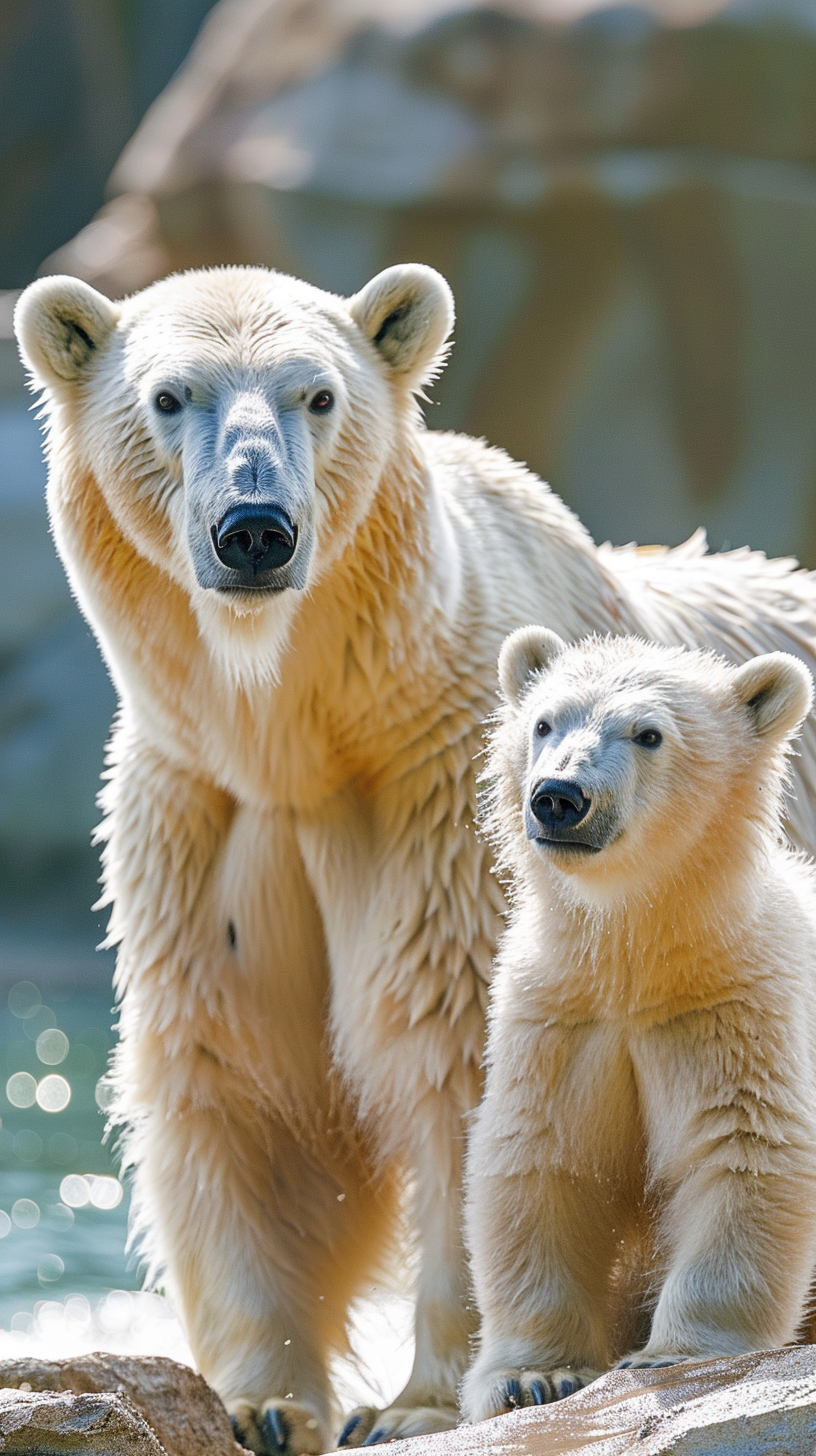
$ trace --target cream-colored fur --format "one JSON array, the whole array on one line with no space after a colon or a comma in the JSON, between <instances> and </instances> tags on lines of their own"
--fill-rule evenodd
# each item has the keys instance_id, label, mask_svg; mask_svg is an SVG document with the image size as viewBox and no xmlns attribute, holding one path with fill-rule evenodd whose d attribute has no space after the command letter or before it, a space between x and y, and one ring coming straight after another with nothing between
<instances>
[{"instance_id":1,"label":"cream-colored fur","mask_svg":"<svg viewBox=\"0 0 816 1456\"><path fill-rule=\"evenodd\" d=\"M350 301L265 270L234 268L177 276L115 305L75 279L43 278L21 297L16 321L21 347L48 416L50 520L75 593L98 637L121 698L104 801L104 869L121 1004L120 1105L130 1124L141 1242L180 1300L195 1355L257 1449L320 1450L334 1430L326 1360L342 1336L349 1299L373 1275L393 1228L396 1186L406 1168L415 1182L414 1216L421 1250L415 1371L387 1412L362 1411L349 1441L450 1425L473 1327L461 1232L463 1117L480 1098L484 1005L503 901L488 850L472 830L481 721L495 704L495 663L503 637L520 623L542 618L569 638L594 630L646 632L673 641L711 641L738 659L776 645L814 659L816 587L810 575L747 553L707 558L696 545L668 554L598 551L578 521L538 479L483 443L424 431L414 396L441 365L453 315L448 287L429 268L390 269ZM298 518L300 578L284 591L233 594L207 585L207 502L234 481L254 451ZM807 725L791 831L816 849L816 725ZM309 402L325 386L335 407L320 417ZM178 408L162 413L156 401L168 391Z\"/></svg>"},{"instance_id":2,"label":"cream-colored fur","mask_svg":"<svg viewBox=\"0 0 816 1456\"><path fill-rule=\"evenodd\" d=\"M618 1314L622 1270L630 1281L632 1328L649 1316L644 1342L620 1363L649 1366L781 1345L793 1339L802 1319L816 1260L816 876L811 865L781 842L780 818L787 743L811 706L812 684L803 666L789 655L769 654L736 669L719 657L625 638L591 638L571 648L548 630L529 627L510 636L499 661L505 697L489 758L490 828L513 883L513 909L495 969L485 1099L476 1117L469 1158L468 1229L482 1328L477 1358L463 1385L463 1409L471 1421L568 1394L625 1354ZM558 786L579 786L574 823Z\"/></svg>"}]
</instances>

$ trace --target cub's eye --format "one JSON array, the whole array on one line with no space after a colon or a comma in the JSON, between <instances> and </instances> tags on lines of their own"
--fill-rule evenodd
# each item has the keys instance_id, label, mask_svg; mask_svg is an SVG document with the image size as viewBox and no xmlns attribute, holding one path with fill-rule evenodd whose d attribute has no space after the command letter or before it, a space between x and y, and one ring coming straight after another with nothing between
<instances>
[{"instance_id":1,"label":"cub's eye","mask_svg":"<svg viewBox=\"0 0 816 1456\"><path fill-rule=\"evenodd\" d=\"M535 731L537 737L542 738L546 737L551 731L551 725L546 720L542 719L537 722Z\"/></svg>"},{"instance_id":2,"label":"cub's eye","mask_svg":"<svg viewBox=\"0 0 816 1456\"><path fill-rule=\"evenodd\" d=\"M157 409L163 413L170 414L177 412L182 408L181 403L176 396L168 391L161 391L156 396L154 402Z\"/></svg>"},{"instance_id":3,"label":"cub's eye","mask_svg":"<svg viewBox=\"0 0 816 1456\"><path fill-rule=\"evenodd\" d=\"M312 399L309 404L309 409L312 413L319 414L328 413L331 409L334 403L334 395L328 390L320 390Z\"/></svg>"},{"instance_id":4,"label":"cub's eye","mask_svg":"<svg viewBox=\"0 0 816 1456\"><path fill-rule=\"evenodd\" d=\"M658 730L651 728L647 728L637 735L634 740L637 744L646 748L656 748L662 743L662 735Z\"/></svg>"}]
</instances>

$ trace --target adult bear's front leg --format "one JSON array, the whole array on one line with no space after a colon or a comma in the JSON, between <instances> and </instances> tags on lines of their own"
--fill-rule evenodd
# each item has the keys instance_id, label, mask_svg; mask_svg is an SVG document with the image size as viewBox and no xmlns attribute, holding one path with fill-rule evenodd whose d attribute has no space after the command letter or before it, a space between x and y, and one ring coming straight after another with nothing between
<instances>
[{"instance_id":1,"label":"adult bear's front leg","mask_svg":"<svg viewBox=\"0 0 816 1456\"><path fill-rule=\"evenodd\" d=\"M462 1168L463 1116L455 1100L444 1096L435 1101L430 1098L415 1105L417 1139L408 1154L414 1171L413 1212L420 1258L415 1315L415 1354L410 1379L387 1408L359 1407L350 1413L339 1436L340 1446L370 1445L451 1428L458 1421L457 1388L468 1363L470 1340L476 1329L475 1307L471 1295L462 1231Z\"/></svg>"},{"instance_id":2,"label":"adult bear's front leg","mask_svg":"<svg viewBox=\"0 0 816 1456\"><path fill-rule=\"evenodd\" d=\"M416 1346L413 1370L406 1387L386 1409L361 1408L351 1413L340 1436L344 1445L368 1444L450 1427L457 1420L457 1387L467 1366L476 1317L470 1294L462 1228L462 1171L468 1113L479 1101L487 983L503 903L486 849L472 831L470 760L463 751L460 778L447 778L445 764L437 760L366 805L345 794L297 829L299 841L327 931L332 975L332 1016L336 1054L385 1165L407 1166L414 1179L414 1218L420 1258L415 1324Z\"/></svg>"},{"instance_id":3,"label":"adult bear's front leg","mask_svg":"<svg viewBox=\"0 0 816 1456\"><path fill-rule=\"evenodd\" d=\"M108 794L107 882L114 905L113 928L121 943L117 976L123 999L118 1074L120 1106L130 1128L139 1227L154 1270L165 1270L200 1368L226 1402L243 1440L256 1451L297 1453L327 1450L333 1427L327 1365L330 1350L342 1344L347 1303L376 1259L389 1217L389 1191L376 1177L330 1063L325 1028L327 979L322 930L286 816L242 809L210 786L169 765L151 750L119 740L117 770Z\"/></svg>"}]
</instances>

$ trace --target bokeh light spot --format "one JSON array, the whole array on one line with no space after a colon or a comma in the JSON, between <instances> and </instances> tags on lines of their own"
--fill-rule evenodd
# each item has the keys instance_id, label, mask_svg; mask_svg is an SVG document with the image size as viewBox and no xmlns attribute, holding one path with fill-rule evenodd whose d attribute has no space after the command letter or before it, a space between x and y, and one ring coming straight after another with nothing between
<instances>
[{"instance_id":1,"label":"bokeh light spot","mask_svg":"<svg viewBox=\"0 0 816 1456\"><path fill-rule=\"evenodd\" d=\"M48 1141L48 1155L53 1162L65 1166L75 1163L78 1155L78 1146L76 1140L68 1134L60 1132L52 1134Z\"/></svg>"},{"instance_id":2,"label":"bokeh light spot","mask_svg":"<svg viewBox=\"0 0 816 1456\"><path fill-rule=\"evenodd\" d=\"M0 1210L0 1239L5 1238L11 1230L12 1225L9 1215L4 1211Z\"/></svg>"},{"instance_id":3,"label":"bokeh light spot","mask_svg":"<svg viewBox=\"0 0 816 1456\"><path fill-rule=\"evenodd\" d=\"M55 1027L41 1031L36 1040L36 1053L39 1060L45 1065L54 1066L61 1064L65 1059L70 1048L69 1040L65 1033Z\"/></svg>"},{"instance_id":4,"label":"bokeh light spot","mask_svg":"<svg viewBox=\"0 0 816 1456\"><path fill-rule=\"evenodd\" d=\"M19 1019L26 1019L34 1014L42 1004L39 989L32 982L23 981L13 985L8 994L8 1005L13 1015Z\"/></svg>"},{"instance_id":5,"label":"bokeh light spot","mask_svg":"<svg viewBox=\"0 0 816 1456\"><path fill-rule=\"evenodd\" d=\"M100 1304L98 1311L99 1321L105 1331L111 1333L126 1329L132 1320L133 1303L130 1293L124 1290L112 1290Z\"/></svg>"},{"instance_id":6,"label":"bokeh light spot","mask_svg":"<svg viewBox=\"0 0 816 1456\"><path fill-rule=\"evenodd\" d=\"M89 1185L90 1202L96 1208L102 1210L111 1210L117 1207L123 1198L123 1187L117 1178L110 1176L96 1176L88 1175L85 1180Z\"/></svg>"},{"instance_id":7,"label":"bokeh light spot","mask_svg":"<svg viewBox=\"0 0 816 1456\"><path fill-rule=\"evenodd\" d=\"M11 1219L16 1226L22 1229L33 1229L40 1221L40 1209L36 1202L26 1198L22 1198L15 1201L11 1211Z\"/></svg>"},{"instance_id":8,"label":"bokeh light spot","mask_svg":"<svg viewBox=\"0 0 816 1456\"><path fill-rule=\"evenodd\" d=\"M56 1028L56 1017L51 1008L45 1005L41 1005L24 1021L23 1028L24 1035L30 1040L36 1042L44 1030Z\"/></svg>"},{"instance_id":9,"label":"bokeh light spot","mask_svg":"<svg viewBox=\"0 0 816 1456\"><path fill-rule=\"evenodd\" d=\"M106 1112L110 1110L113 1105L115 1098L115 1090L111 1083L104 1077L97 1082L95 1090L95 1098L97 1105L101 1110Z\"/></svg>"},{"instance_id":10,"label":"bokeh light spot","mask_svg":"<svg viewBox=\"0 0 816 1456\"><path fill-rule=\"evenodd\" d=\"M58 1255L50 1254L42 1257L38 1264L37 1272L38 1280L42 1283L51 1283L60 1279L64 1272L64 1262Z\"/></svg>"},{"instance_id":11,"label":"bokeh light spot","mask_svg":"<svg viewBox=\"0 0 816 1456\"><path fill-rule=\"evenodd\" d=\"M84 1328L90 1325L92 1316L90 1304L86 1296L79 1294L73 1294L66 1299L64 1307L66 1319L72 1325Z\"/></svg>"},{"instance_id":12,"label":"bokeh light spot","mask_svg":"<svg viewBox=\"0 0 816 1456\"><path fill-rule=\"evenodd\" d=\"M32 1163L37 1161L42 1153L43 1147L42 1140L36 1132L28 1129L22 1129L14 1137L14 1153L22 1161Z\"/></svg>"},{"instance_id":13,"label":"bokeh light spot","mask_svg":"<svg viewBox=\"0 0 816 1456\"><path fill-rule=\"evenodd\" d=\"M59 1113L67 1107L71 1097L71 1087L67 1080L59 1074L50 1074L41 1080L37 1086L36 1093L36 1101L41 1109L50 1113Z\"/></svg>"},{"instance_id":14,"label":"bokeh light spot","mask_svg":"<svg viewBox=\"0 0 816 1456\"><path fill-rule=\"evenodd\" d=\"M17 1108L30 1108L36 1100L37 1086L35 1078L27 1072L19 1072L13 1074L8 1080L6 1087L6 1094L10 1103Z\"/></svg>"},{"instance_id":15,"label":"bokeh light spot","mask_svg":"<svg viewBox=\"0 0 816 1456\"><path fill-rule=\"evenodd\" d=\"M85 1207L90 1201L90 1190L86 1179L80 1175L72 1174L64 1178L60 1185L60 1200L71 1209Z\"/></svg>"},{"instance_id":16,"label":"bokeh light spot","mask_svg":"<svg viewBox=\"0 0 816 1456\"><path fill-rule=\"evenodd\" d=\"M74 1222L74 1214L72 1209L62 1202L46 1207L46 1213L52 1226L60 1230L64 1230L72 1226Z\"/></svg>"}]
</instances>

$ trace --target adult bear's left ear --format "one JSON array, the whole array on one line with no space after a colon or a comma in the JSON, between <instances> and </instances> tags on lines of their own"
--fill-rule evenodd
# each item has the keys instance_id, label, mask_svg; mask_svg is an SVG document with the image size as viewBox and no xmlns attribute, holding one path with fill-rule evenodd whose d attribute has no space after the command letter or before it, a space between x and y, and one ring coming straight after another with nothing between
<instances>
[{"instance_id":1,"label":"adult bear's left ear","mask_svg":"<svg viewBox=\"0 0 816 1456\"><path fill-rule=\"evenodd\" d=\"M444 365L446 354L444 346L454 324L454 304L451 289L443 277L432 268L419 264L407 264L390 267L376 276L348 302L351 315L366 336L374 345L393 373L401 378L409 388L417 388L436 376Z\"/></svg>"},{"instance_id":2,"label":"adult bear's left ear","mask_svg":"<svg viewBox=\"0 0 816 1456\"><path fill-rule=\"evenodd\" d=\"M119 317L118 307L88 284L74 277L57 275L43 278L32 283L22 294L15 309L14 326L22 358L37 384L47 386L73 384L80 380L98 351L105 344Z\"/></svg>"},{"instance_id":3,"label":"adult bear's left ear","mask_svg":"<svg viewBox=\"0 0 816 1456\"><path fill-rule=\"evenodd\" d=\"M798 659L789 654L776 652L751 659L734 673L734 684L738 699L749 711L755 732L760 736L780 740L800 727L813 702L813 681L810 673Z\"/></svg>"}]
</instances>

